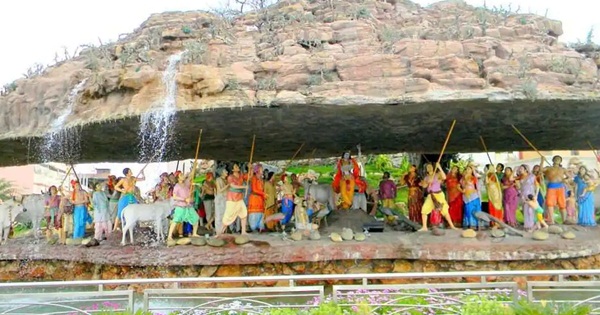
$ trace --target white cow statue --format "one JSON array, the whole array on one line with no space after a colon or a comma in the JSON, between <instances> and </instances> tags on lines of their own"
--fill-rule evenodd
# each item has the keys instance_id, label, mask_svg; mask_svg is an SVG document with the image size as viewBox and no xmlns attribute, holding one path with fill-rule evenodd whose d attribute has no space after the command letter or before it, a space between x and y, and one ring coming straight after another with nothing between
<instances>
[{"instance_id":1,"label":"white cow statue","mask_svg":"<svg viewBox=\"0 0 600 315\"><path fill-rule=\"evenodd\" d=\"M3 202L0 206L0 225L2 232L2 241L1 243L5 243L8 239L10 228L17 215L23 212L27 211L23 206L21 202L13 198Z\"/></svg>"},{"instance_id":2,"label":"white cow statue","mask_svg":"<svg viewBox=\"0 0 600 315\"><path fill-rule=\"evenodd\" d=\"M39 233L41 222L44 218L45 206L45 202L49 195L42 193L44 194L35 194L27 195L23 196L23 207L28 210L21 216L23 216L31 220L32 224L33 232L35 238L39 238Z\"/></svg>"},{"instance_id":3,"label":"white cow statue","mask_svg":"<svg viewBox=\"0 0 600 315\"><path fill-rule=\"evenodd\" d=\"M130 204L123 209L121 217L122 231L122 240L121 244L122 246L126 245L126 233L129 232L132 246L134 243L133 235L134 229L138 222L147 222L149 221L154 222L154 228L160 242L164 239L163 222L171 212L174 207L174 203L170 200L158 201L154 203L144 204Z\"/></svg>"}]
</instances>

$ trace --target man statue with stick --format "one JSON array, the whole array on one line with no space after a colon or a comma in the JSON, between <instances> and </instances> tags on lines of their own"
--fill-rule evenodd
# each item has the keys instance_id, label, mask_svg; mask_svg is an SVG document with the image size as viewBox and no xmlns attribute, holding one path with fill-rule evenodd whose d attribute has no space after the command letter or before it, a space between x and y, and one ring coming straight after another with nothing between
<instances>
[{"instance_id":1,"label":"man statue with stick","mask_svg":"<svg viewBox=\"0 0 600 315\"><path fill-rule=\"evenodd\" d=\"M221 230L217 232L217 236L224 234L227 227L235 222L238 217L241 219L241 234L246 236L246 233L248 211L243 199L247 186L243 185L244 179L241 173L239 165L237 163L233 165L232 174L228 176L227 181L229 185L229 190L227 194L226 207L223 217Z\"/></svg>"},{"instance_id":2,"label":"man statue with stick","mask_svg":"<svg viewBox=\"0 0 600 315\"><path fill-rule=\"evenodd\" d=\"M559 208L563 222L566 220L566 194L564 182L566 178L566 171L561 165L563 158L557 155L552 158L553 165L543 168L543 173L547 181L546 203L549 216L550 224L554 224L554 209L557 204ZM545 159L542 157L540 165L542 165Z\"/></svg>"}]
</instances>

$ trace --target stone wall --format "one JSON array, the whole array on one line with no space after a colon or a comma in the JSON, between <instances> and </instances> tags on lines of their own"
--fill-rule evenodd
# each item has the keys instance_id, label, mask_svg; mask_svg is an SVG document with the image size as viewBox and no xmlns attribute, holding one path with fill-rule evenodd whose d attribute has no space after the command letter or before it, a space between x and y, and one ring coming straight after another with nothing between
<instances>
[{"instance_id":1,"label":"stone wall","mask_svg":"<svg viewBox=\"0 0 600 315\"><path fill-rule=\"evenodd\" d=\"M104 265L90 263L59 261L30 261L22 260L0 261L0 281L49 281L130 279L143 278L208 277L268 276L281 275L314 274L408 273L413 272L474 271L544 270L595 269L600 268L600 255L568 259L519 261L454 261L396 260L343 260L318 262L266 263L255 265L185 266L148 266L144 267ZM215 287L263 285L272 286L289 284L284 280L280 285L276 282L260 283L209 283L187 285L195 287ZM545 281L551 280L552 276L538 276L527 279L523 277L514 277L507 279L489 277L487 281L515 281L524 286L526 280ZM320 282L316 281L304 281L299 284L350 284L357 281ZM461 282L478 282L479 276L454 279L446 279L442 281ZM383 284L398 284L412 282L409 278L402 280L379 280ZM139 291L145 287L136 285L131 287ZM151 287L166 287L166 285L158 284ZM441 279L431 279L427 282L441 281ZM579 277L572 277L575 281Z\"/></svg>"}]
</instances>

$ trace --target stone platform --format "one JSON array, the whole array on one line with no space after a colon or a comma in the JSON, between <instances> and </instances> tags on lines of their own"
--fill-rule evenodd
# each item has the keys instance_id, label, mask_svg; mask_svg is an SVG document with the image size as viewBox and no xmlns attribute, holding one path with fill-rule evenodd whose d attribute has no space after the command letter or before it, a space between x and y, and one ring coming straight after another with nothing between
<instances>
[{"instance_id":1,"label":"stone platform","mask_svg":"<svg viewBox=\"0 0 600 315\"><path fill-rule=\"evenodd\" d=\"M570 259L600 254L600 228L569 227L578 237L574 240L566 240L557 235L551 235L547 241L534 241L529 234L525 237L508 236L497 240L488 235L485 239L468 239L460 237L461 231L447 230L445 236L435 236L430 233L387 232L373 233L364 242L352 241L333 243L327 235L336 228L331 227L322 231L322 239L315 241L310 240L294 241L284 238L279 234L250 234L251 242L242 246L233 244L233 236L226 237L228 244L220 248L206 246L198 247L191 245L179 246L168 248L164 244L128 245L124 247L120 245L121 233L117 232L97 247L48 245L43 237L37 241L31 237L11 240L0 247L0 260L5 261L18 260L66 261L106 265L135 266L193 266L254 265L268 263L318 262L352 260L411 260L456 262L461 261L516 261Z\"/></svg>"}]
</instances>

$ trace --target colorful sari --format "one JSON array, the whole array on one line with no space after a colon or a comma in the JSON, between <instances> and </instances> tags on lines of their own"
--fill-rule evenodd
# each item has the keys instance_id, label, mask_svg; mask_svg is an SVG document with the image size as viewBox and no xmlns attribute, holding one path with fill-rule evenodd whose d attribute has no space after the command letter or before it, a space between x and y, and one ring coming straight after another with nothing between
<instances>
[{"instance_id":1,"label":"colorful sari","mask_svg":"<svg viewBox=\"0 0 600 315\"><path fill-rule=\"evenodd\" d=\"M578 212L578 224L584 226L596 226L593 187L589 187L589 186L580 176L576 176L574 180L577 186L577 198L579 211Z\"/></svg>"},{"instance_id":2,"label":"colorful sari","mask_svg":"<svg viewBox=\"0 0 600 315\"><path fill-rule=\"evenodd\" d=\"M463 178L461 180L461 185L463 189L466 193L463 194L464 207L464 211L462 227L466 229L470 228L475 229L479 226L479 221L475 215L477 212L481 212L481 201L479 192L477 188L477 180L475 177L471 177L470 180Z\"/></svg>"},{"instance_id":3,"label":"colorful sari","mask_svg":"<svg viewBox=\"0 0 600 315\"><path fill-rule=\"evenodd\" d=\"M502 179L502 185L508 187L504 189L503 199L504 215L504 219L506 223L513 227L517 225L516 213L518 206L518 191L515 185L515 181L508 178L507 176Z\"/></svg>"},{"instance_id":4,"label":"colorful sari","mask_svg":"<svg viewBox=\"0 0 600 315\"><path fill-rule=\"evenodd\" d=\"M489 214L497 219L502 221L504 216L503 214L502 205L503 200L502 195L501 188L497 178L495 172L491 172L486 175L486 185L488 196L488 204ZM493 225L497 225L494 222Z\"/></svg>"},{"instance_id":5,"label":"colorful sari","mask_svg":"<svg viewBox=\"0 0 600 315\"><path fill-rule=\"evenodd\" d=\"M446 177L446 188L448 197L449 209L449 213L452 221L455 226L460 226L462 223L463 213L463 209L464 203L462 198L462 194L459 189L460 184L460 180L459 175L453 175L449 172Z\"/></svg>"},{"instance_id":6,"label":"colorful sari","mask_svg":"<svg viewBox=\"0 0 600 315\"><path fill-rule=\"evenodd\" d=\"M422 189L420 185L421 180L416 173L410 174L405 175L404 180L409 189L408 198L408 216L411 221L416 222L421 222L422 216L421 212L423 204L423 193Z\"/></svg>"}]
</instances>

